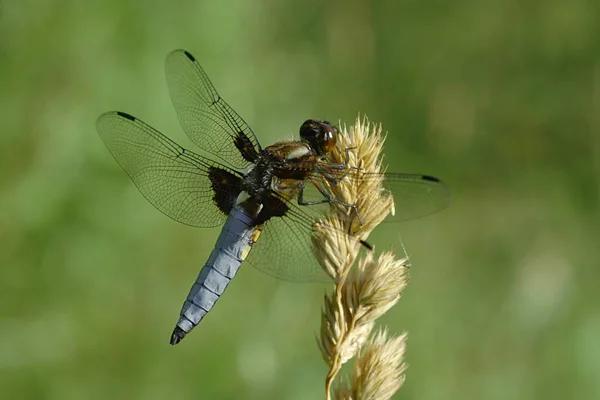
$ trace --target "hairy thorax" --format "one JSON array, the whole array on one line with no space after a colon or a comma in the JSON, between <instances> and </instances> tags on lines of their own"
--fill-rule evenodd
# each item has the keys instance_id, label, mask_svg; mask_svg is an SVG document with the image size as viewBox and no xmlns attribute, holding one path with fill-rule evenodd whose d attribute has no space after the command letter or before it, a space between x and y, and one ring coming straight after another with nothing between
<instances>
[{"instance_id":1,"label":"hairy thorax","mask_svg":"<svg viewBox=\"0 0 600 400\"><path fill-rule=\"evenodd\" d=\"M308 145L295 141L282 141L268 147L262 151L257 161L249 171L244 180L243 189L249 196L262 203L267 197L271 196L273 191L288 200L297 195L304 185L304 180L312 171L317 159Z\"/></svg>"}]
</instances>

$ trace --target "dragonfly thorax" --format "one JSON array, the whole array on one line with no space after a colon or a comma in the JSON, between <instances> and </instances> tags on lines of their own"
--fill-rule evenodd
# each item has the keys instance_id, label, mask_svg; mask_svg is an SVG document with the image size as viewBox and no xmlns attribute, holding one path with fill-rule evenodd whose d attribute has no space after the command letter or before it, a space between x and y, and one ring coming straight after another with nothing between
<instances>
[{"instance_id":1,"label":"dragonfly thorax","mask_svg":"<svg viewBox=\"0 0 600 400\"><path fill-rule=\"evenodd\" d=\"M249 168L247 172L242 179L242 191L247 192L249 197L261 203L265 196L268 196L274 171L274 166L272 161L270 161L268 155L263 152L255 164Z\"/></svg>"},{"instance_id":2,"label":"dragonfly thorax","mask_svg":"<svg viewBox=\"0 0 600 400\"><path fill-rule=\"evenodd\" d=\"M239 205L240 201L247 202L252 207L257 204L262 205L258 221L265 221L274 216L283 216L288 208L285 202L297 196L304 186L306 177L311 174L318 159L309 144L296 141L282 141L270 146L261 151L255 163L245 169L245 173L241 180L241 191L246 194L237 198Z\"/></svg>"}]
</instances>

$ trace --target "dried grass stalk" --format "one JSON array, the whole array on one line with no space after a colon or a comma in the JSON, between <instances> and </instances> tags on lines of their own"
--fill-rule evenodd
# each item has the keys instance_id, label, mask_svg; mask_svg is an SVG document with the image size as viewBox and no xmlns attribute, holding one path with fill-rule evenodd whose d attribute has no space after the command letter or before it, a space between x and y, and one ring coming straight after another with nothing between
<instances>
[{"instance_id":1,"label":"dried grass stalk","mask_svg":"<svg viewBox=\"0 0 600 400\"><path fill-rule=\"evenodd\" d=\"M355 211L343 205L333 204L330 215L316 224L316 233L313 239L315 253L324 270L332 277L335 285L333 292L325 295L319 344L323 358L330 368L326 380L326 397L330 400L332 384L344 363L357 356L351 381L341 382L334 394L336 399L387 399L403 384L405 366L403 358L406 341L406 334L389 340L386 331L381 331L369 341L369 336L377 319L397 302L408 281L408 258L398 259L390 252L385 252L377 257L370 251L356 263L361 247L360 241L366 240L371 231L393 211L393 200L391 194L384 189L378 173L382 172L381 153L384 141L381 125L370 124L368 120L359 116L353 126L340 132L337 145L329 162L344 163L349 148L349 165L356 168L351 175L337 183L324 183L328 191L341 201L356 205L360 221L355 216Z\"/></svg>"}]
</instances>

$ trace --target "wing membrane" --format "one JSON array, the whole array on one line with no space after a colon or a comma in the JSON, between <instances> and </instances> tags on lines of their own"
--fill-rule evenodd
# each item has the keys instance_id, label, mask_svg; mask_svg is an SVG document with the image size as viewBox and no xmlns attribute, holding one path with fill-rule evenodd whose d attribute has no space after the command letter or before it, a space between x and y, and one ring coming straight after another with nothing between
<instances>
[{"instance_id":1,"label":"wing membrane","mask_svg":"<svg viewBox=\"0 0 600 400\"><path fill-rule=\"evenodd\" d=\"M323 216L321 207L303 206L298 206L290 202L286 204L288 208L285 216L272 218L266 222L260 239L255 245L248 258L248 262L256 268L267 274L280 279L297 282L330 282L331 280L323 270L315 257L311 240L314 231L312 225L315 220Z\"/></svg>"},{"instance_id":2,"label":"wing membrane","mask_svg":"<svg viewBox=\"0 0 600 400\"><path fill-rule=\"evenodd\" d=\"M213 200L215 194L209 175L212 169L224 170L237 176L236 172L220 164L200 156L180 146L148 125L130 115L119 112L109 112L100 116L97 121L97 129L102 139L117 161L134 182L142 194L158 209L166 215L179 222L196 227L214 227L223 224L227 217L218 207ZM228 189L221 186L222 190Z\"/></svg>"},{"instance_id":3,"label":"wing membrane","mask_svg":"<svg viewBox=\"0 0 600 400\"><path fill-rule=\"evenodd\" d=\"M423 217L440 211L450 205L451 197L449 189L440 179L428 175L387 172L383 173L370 173L355 169L340 171L339 169L328 171L322 167L319 172L313 173L313 177L322 182L328 177L334 179L354 182L353 184L359 185L363 182L376 180L381 182L385 190L390 191L394 197L395 213L386 218L385 222L398 222ZM310 188L313 194L315 189ZM324 186L335 184L328 183Z\"/></svg>"},{"instance_id":4,"label":"wing membrane","mask_svg":"<svg viewBox=\"0 0 600 400\"><path fill-rule=\"evenodd\" d=\"M284 217L276 217L269 220L265 225L262 237L249 255L248 261L259 270L277 278L293 281L330 281L315 258L312 248L311 238L313 233L312 223L327 213L330 207L329 203L302 206L296 204L296 198L285 203L288 209ZM425 216L441 210L449 204L451 197L447 186L437 178L426 175L395 173L367 173L357 170L350 170L342 179L367 181L374 180L382 180L384 188L392 192L395 202L395 215L387 217L385 222L397 222ZM324 199L323 195L307 182L306 187L306 200ZM312 175L323 183L322 172ZM331 232L336 235L345 235L344 231ZM356 237L347 237L352 241L357 241ZM353 214L348 215L354 219ZM338 178L343 176L339 173Z\"/></svg>"},{"instance_id":5,"label":"wing membrane","mask_svg":"<svg viewBox=\"0 0 600 400\"><path fill-rule=\"evenodd\" d=\"M450 204L451 196L449 189L441 180L435 177L427 175L399 173L384 173L383 186L392 193L394 198L395 214L388 217L384 222L393 222L404 221L429 215L442 210ZM364 179L370 179L375 178L368 175Z\"/></svg>"},{"instance_id":6,"label":"wing membrane","mask_svg":"<svg viewBox=\"0 0 600 400\"><path fill-rule=\"evenodd\" d=\"M184 50L176 50L167 55L165 67L170 94L182 127L185 132L196 145L203 150L213 155L234 168L240 169L248 165L251 161L249 155L260 153L261 147L254 133L247 123L221 98L204 71L200 65L191 54ZM250 154L244 156L239 147Z\"/></svg>"},{"instance_id":7,"label":"wing membrane","mask_svg":"<svg viewBox=\"0 0 600 400\"><path fill-rule=\"evenodd\" d=\"M184 131L196 145L222 162L216 162L187 150L135 117L121 112L109 112L98 117L97 131L117 161L131 178L141 192L157 209L178 222L197 227L215 227L223 224L227 218L227 212L239 193L243 176L240 171L258 158L262 149L252 129L220 96L199 64L191 54L183 50L175 50L167 56L165 68L171 97ZM248 256L248 262L261 271L278 278L294 281L327 281L328 279L315 258L311 241L314 221L329 210L330 205L326 200L319 204L300 206L295 198L290 201L278 197L282 210L264 224L262 237ZM450 203L450 193L441 181L431 176L394 173L376 174L357 170L343 171L337 166L323 164L312 173L312 178L324 186L331 185L331 178L358 184L372 180L382 181L384 187L394 195L396 212L388 221L401 221L430 214L445 208ZM318 203L326 197L307 181L305 198L309 202Z\"/></svg>"}]
</instances>

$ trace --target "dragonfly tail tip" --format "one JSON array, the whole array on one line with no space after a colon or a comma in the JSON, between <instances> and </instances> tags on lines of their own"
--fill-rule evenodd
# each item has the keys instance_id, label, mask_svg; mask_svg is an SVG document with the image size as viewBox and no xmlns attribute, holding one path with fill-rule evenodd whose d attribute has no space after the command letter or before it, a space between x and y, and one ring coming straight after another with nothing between
<instances>
[{"instance_id":1,"label":"dragonfly tail tip","mask_svg":"<svg viewBox=\"0 0 600 400\"><path fill-rule=\"evenodd\" d=\"M170 343L171 345L175 345L179 343L185 336L186 333L178 326L176 326L171 336Z\"/></svg>"}]
</instances>

